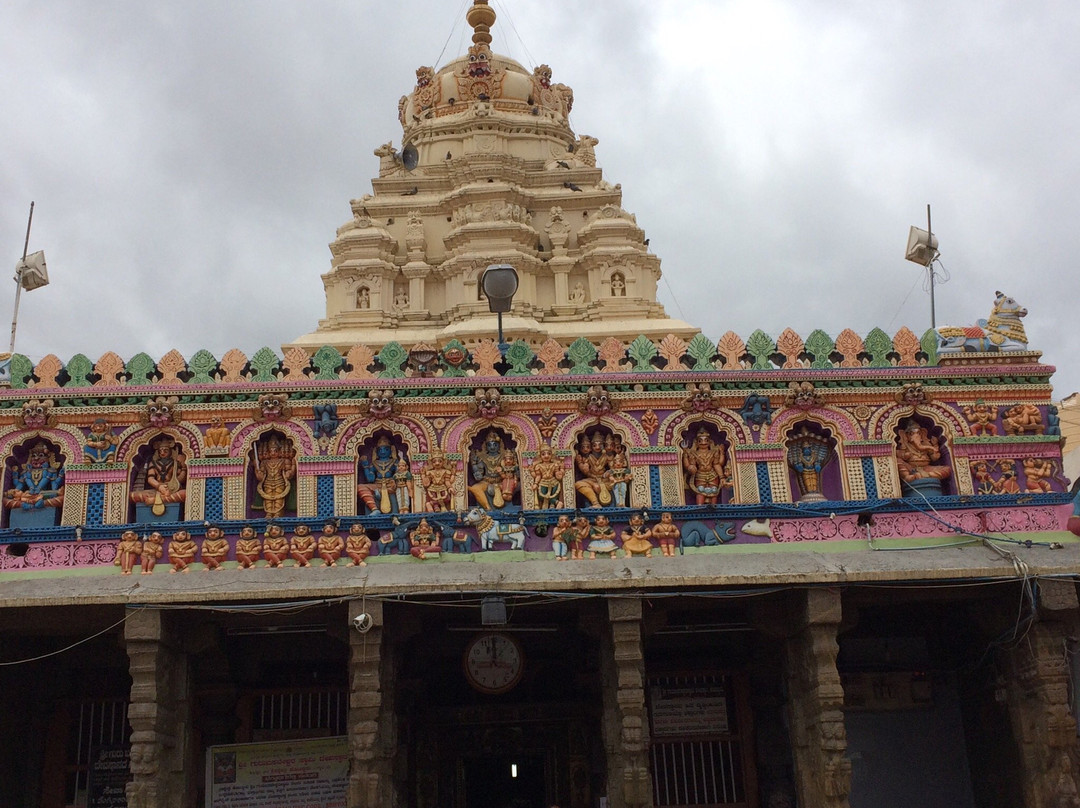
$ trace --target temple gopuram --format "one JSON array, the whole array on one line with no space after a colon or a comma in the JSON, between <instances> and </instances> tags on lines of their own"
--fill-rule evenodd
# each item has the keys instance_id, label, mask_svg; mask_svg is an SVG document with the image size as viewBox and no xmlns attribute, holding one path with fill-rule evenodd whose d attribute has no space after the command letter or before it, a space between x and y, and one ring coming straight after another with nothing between
<instances>
[{"instance_id":1,"label":"temple gopuram","mask_svg":"<svg viewBox=\"0 0 1080 808\"><path fill-rule=\"evenodd\" d=\"M473 42L463 57L401 77L400 140L376 147L379 171L331 242L324 320L280 349L148 356L7 357L0 399L0 452L4 472L0 534L0 677L4 698L0 802L12 808L239 808L270 805L364 808L836 808L880 806L1040 808L1080 805L1076 703L1080 546L1051 376L1023 327L1023 290L970 289L988 319L934 330L859 333L834 323L809 333L709 334L669 316L657 299L661 260L598 163L600 138L571 130L572 90L545 64L530 68L492 51L495 10L477 0L466 11Z\"/></svg>"}]
</instances>

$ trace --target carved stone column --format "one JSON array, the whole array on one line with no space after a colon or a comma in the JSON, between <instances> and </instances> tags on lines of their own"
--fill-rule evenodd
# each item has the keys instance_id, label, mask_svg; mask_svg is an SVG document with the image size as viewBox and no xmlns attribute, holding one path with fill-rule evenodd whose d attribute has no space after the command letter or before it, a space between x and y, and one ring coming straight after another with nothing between
<instances>
[{"instance_id":1,"label":"carved stone column","mask_svg":"<svg viewBox=\"0 0 1080 808\"><path fill-rule=\"evenodd\" d=\"M649 739L645 700L644 663L641 627L642 609L641 600L613 598L607 601L612 643L611 663L603 666L614 675L604 676L604 719L605 745L608 756L608 796L610 808L650 808L652 804L652 786L648 760Z\"/></svg>"},{"instance_id":2,"label":"carved stone column","mask_svg":"<svg viewBox=\"0 0 1080 808\"><path fill-rule=\"evenodd\" d=\"M128 808L185 808L193 803L194 795L190 791L194 784L191 773L194 769L193 750L189 741L189 675L187 658L177 647L164 615L160 610L144 608L133 613L126 622L124 632L132 682L128 718L131 729L131 780L126 791Z\"/></svg>"},{"instance_id":3,"label":"carved stone column","mask_svg":"<svg viewBox=\"0 0 1080 808\"><path fill-rule=\"evenodd\" d=\"M350 658L349 667L350 697L348 727L351 764L347 802L348 808L390 808L397 803L393 789L391 760L395 744L394 738L395 730L392 702L392 691L384 695L382 687L383 649L383 608L381 602L371 601L366 602L356 599L349 603L349 621L364 611L371 619L371 627L364 633L350 629Z\"/></svg>"},{"instance_id":4,"label":"carved stone column","mask_svg":"<svg viewBox=\"0 0 1080 808\"><path fill-rule=\"evenodd\" d=\"M1039 581L1039 609L1036 621L1029 628L1023 640L1005 654L1007 705L1023 771L1016 774L1022 784L1025 808L1073 808L1080 805L1080 749L1078 745L1076 720L1072 714L1069 696L1070 669L1066 641L1077 636L1080 613L1074 582L1063 581Z\"/></svg>"},{"instance_id":5,"label":"carved stone column","mask_svg":"<svg viewBox=\"0 0 1080 808\"><path fill-rule=\"evenodd\" d=\"M800 804L817 808L847 808L851 782L851 763L846 757L846 733L842 709L844 695L836 663L838 651L837 633L841 619L841 598L838 590L810 589L802 594L797 621L797 632L788 639L785 660L790 699L789 708L796 784Z\"/></svg>"}]
</instances>

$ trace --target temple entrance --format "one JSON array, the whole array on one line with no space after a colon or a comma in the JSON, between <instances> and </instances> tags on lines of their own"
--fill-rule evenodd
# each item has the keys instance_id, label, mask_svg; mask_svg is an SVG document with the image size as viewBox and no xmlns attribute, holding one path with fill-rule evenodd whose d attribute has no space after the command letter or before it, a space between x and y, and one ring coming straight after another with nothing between
<instances>
[{"instance_id":1,"label":"temple entrance","mask_svg":"<svg viewBox=\"0 0 1080 808\"><path fill-rule=\"evenodd\" d=\"M500 754L491 756L463 758L464 802L466 808L546 808L545 797L548 791L545 775L545 757L533 755Z\"/></svg>"}]
</instances>

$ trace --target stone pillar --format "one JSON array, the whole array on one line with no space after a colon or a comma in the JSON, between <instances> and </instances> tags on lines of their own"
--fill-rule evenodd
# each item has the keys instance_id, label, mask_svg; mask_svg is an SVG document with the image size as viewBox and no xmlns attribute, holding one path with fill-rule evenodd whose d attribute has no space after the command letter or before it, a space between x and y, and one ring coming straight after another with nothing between
<instances>
[{"instance_id":1,"label":"stone pillar","mask_svg":"<svg viewBox=\"0 0 1080 808\"><path fill-rule=\"evenodd\" d=\"M608 760L607 775L608 803L611 808L652 808L652 786L648 760L649 738L645 700L644 659L641 629L642 605L640 599L612 598L608 600L608 616L610 621L612 642L610 664L603 666L614 674L604 677L604 734Z\"/></svg>"},{"instance_id":2,"label":"stone pillar","mask_svg":"<svg viewBox=\"0 0 1080 808\"><path fill-rule=\"evenodd\" d=\"M847 808L851 782L851 763L846 757L846 733L842 708L844 695L836 663L838 651L837 633L841 620L841 598L839 590L811 589L801 593L795 634L788 639L785 657L786 674L789 685L789 711L796 785L800 804L817 808Z\"/></svg>"},{"instance_id":3,"label":"stone pillar","mask_svg":"<svg viewBox=\"0 0 1080 808\"><path fill-rule=\"evenodd\" d=\"M1005 652L1006 696L1012 729L1018 748L1022 769L1016 776L1022 785L1025 808L1074 808L1080 805L1080 749L1078 745L1076 720L1072 713L1069 696L1070 672L1066 640L1078 636L1080 611L1075 585L1072 581L1045 580L1038 583L1038 614L1027 630L1023 640Z\"/></svg>"},{"instance_id":4,"label":"stone pillar","mask_svg":"<svg viewBox=\"0 0 1080 808\"><path fill-rule=\"evenodd\" d=\"M349 603L349 625L359 615L364 612L371 618L371 628L363 632L350 628L349 699L348 736L351 762L347 803L348 808L391 808L397 803L392 780L392 757L395 745L395 729L392 702L392 691L384 696L382 682L383 607L381 602L355 599Z\"/></svg>"},{"instance_id":5,"label":"stone pillar","mask_svg":"<svg viewBox=\"0 0 1080 808\"><path fill-rule=\"evenodd\" d=\"M163 611L142 607L130 615L125 624L124 633L132 682L128 718L131 729L131 780L126 791L128 808L186 808L193 804L195 763L189 737L189 677L187 657L179 650Z\"/></svg>"}]
</instances>

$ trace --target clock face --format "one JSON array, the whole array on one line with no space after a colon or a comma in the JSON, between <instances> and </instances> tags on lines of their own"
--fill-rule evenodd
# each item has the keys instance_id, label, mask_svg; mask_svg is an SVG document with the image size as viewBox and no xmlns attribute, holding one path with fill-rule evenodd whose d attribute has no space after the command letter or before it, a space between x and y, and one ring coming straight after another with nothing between
<instances>
[{"instance_id":1,"label":"clock face","mask_svg":"<svg viewBox=\"0 0 1080 808\"><path fill-rule=\"evenodd\" d=\"M517 641L508 635L497 633L485 633L477 636L471 640L466 649L463 661L464 671L470 684L478 691L491 694L503 693L513 688L519 682L523 668L523 656L521 648Z\"/></svg>"}]
</instances>

